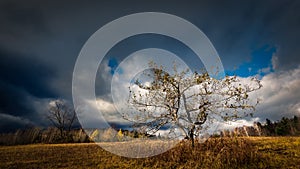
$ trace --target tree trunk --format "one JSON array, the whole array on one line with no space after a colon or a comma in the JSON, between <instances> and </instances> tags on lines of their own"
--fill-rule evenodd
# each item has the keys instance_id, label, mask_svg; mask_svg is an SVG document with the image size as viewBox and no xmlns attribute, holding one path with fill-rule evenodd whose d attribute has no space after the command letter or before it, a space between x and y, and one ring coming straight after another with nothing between
<instances>
[{"instance_id":1,"label":"tree trunk","mask_svg":"<svg viewBox=\"0 0 300 169\"><path fill-rule=\"evenodd\" d=\"M194 128L196 127L193 126L190 131L189 136L190 139L192 143L192 147L194 148Z\"/></svg>"},{"instance_id":2,"label":"tree trunk","mask_svg":"<svg viewBox=\"0 0 300 169\"><path fill-rule=\"evenodd\" d=\"M59 129L60 133L60 137L62 137L59 139L63 140L64 138L64 129L62 128Z\"/></svg>"}]
</instances>

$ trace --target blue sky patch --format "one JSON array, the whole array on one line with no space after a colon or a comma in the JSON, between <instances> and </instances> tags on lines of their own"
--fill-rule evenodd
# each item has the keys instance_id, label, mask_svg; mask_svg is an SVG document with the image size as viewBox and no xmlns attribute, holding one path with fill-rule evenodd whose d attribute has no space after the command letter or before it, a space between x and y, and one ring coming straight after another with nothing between
<instances>
[{"instance_id":1,"label":"blue sky patch","mask_svg":"<svg viewBox=\"0 0 300 169\"><path fill-rule=\"evenodd\" d=\"M233 70L226 70L226 74L229 75L235 75L243 77L246 77L255 75L259 74L259 75L263 76L269 73L274 71L272 67L272 63L271 62L273 54L276 52L276 48L273 46L267 45L263 46L263 47L253 51L251 54L251 59L248 61L246 61L238 67Z\"/></svg>"},{"instance_id":2,"label":"blue sky patch","mask_svg":"<svg viewBox=\"0 0 300 169\"><path fill-rule=\"evenodd\" d=\"M118 63L116 59L114 58L110 58L108 62L108 66L111 68L110 73L113 75L118 65Z\"/></svg>"}]
</instances>

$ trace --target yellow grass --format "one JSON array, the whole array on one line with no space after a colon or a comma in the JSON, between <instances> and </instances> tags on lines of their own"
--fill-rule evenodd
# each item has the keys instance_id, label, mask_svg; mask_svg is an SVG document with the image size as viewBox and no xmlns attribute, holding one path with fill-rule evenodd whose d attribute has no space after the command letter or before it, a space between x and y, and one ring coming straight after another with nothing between
<instances>
[{"instance_id":1,"label":"yellow grass","mask_svg":"<svg viewBox=\"0 0 300 169\"><path fill-rule=\"evenodd\" d=\"M4 146L0 147L0 168L102 168L178 168L300 168L300 137L251 137L249 138L233 138L219 139L221 138L210 139L206 142L202 144L196 144L193 149L189 142L180 142L177 146L166 152L157 156L141 159L135 159L117 156L104 150L93 143L69 144L44 144L13 146ZM127 143L104 143L110 146L119 146ZM155 142L144 145L155 144Z\"/></svg>"}]
</instances>

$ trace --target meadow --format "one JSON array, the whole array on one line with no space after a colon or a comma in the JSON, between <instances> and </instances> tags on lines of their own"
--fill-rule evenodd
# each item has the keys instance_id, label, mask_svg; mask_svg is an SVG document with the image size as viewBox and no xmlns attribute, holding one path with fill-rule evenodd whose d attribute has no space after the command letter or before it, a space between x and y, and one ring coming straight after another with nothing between
<instances>
[{"instance_id":1,"label":"meadow","mask_svg":"<svg viewBox=\"0 0 300 169\"><path fill-rule=\"evenodd\" d=\"M212 138L203 143L196 143L194 149L188 141L182 141L173 148L162 154L147 158L129 158L118 156L104 150L94 143L46 144L38 144L11 146L0 146L0 168L90 168L99 168L103 169L116 168L300 168L300 137L237 137L235 138ZM113 146L122 143L109 143Z\"/></svg>"}]
</instances>

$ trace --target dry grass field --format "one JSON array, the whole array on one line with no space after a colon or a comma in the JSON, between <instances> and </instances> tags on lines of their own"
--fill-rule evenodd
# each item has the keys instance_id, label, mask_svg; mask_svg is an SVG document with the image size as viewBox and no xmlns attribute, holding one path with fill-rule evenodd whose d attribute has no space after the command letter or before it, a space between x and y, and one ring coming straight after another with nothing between
<instances>
[{"instance_id":1,"label":"dry grass field","mask_svg":"<svg viewBox=\"0 0 300 169\"><path fill-rule=\"evenodd\" d=\"M38 144L34 145L4 146L0 147L0 168L77 168L152 168L300 168L300 137L253 137L249 138L218 138L210 139L204 143L200 144L196 144L193 149L189 142L180 142L177 146L162 154L152 157L140 159L135 159L117 156L104 150L93 143L67 144ZM116 145L121 143L110 143Z\"/></svg>"}]
</instances>

